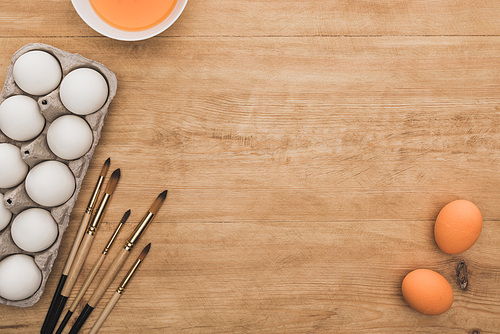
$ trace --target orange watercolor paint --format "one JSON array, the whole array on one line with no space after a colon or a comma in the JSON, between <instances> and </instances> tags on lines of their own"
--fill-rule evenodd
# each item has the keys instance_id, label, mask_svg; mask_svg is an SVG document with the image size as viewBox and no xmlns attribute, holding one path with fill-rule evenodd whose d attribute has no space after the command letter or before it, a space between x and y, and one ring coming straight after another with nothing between
<instances>
[{"instance_id":1,"label":"orange watercolor paint","mask_svg":"<svg viewBox=\"0 0 500 334\"><path fill-rule=\"evenodd\" d=\"M139 31L148 29L157 25L170 15L178 0L89 0L96 13L108 24L118 29L128 31Z\"/></svg>"}]
</instances>

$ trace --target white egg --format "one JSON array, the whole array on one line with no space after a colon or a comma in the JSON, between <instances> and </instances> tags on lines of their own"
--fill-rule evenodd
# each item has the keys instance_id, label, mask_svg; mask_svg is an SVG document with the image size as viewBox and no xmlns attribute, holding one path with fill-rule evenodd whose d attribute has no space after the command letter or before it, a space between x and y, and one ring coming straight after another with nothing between
<instances>
[{"instance_id":1,"label":"white egg","mask_svg":"<svg viewBox=\"0 0 500 334\"><path fill-rule=\"evenodd\" d=\"M64 106L70 111L79 115L85 115L90 114L98 110L103 106L107 99L108 93L108 86L104 77L98 71L88 68L79 68L74 70L64 77L60 89L60 98Z\"/></svg>"},{"instance_id":2,"label":"white egg","mask_svg":"<svg viewBox=\"0 0 500 334\"><path fill-rule=\"evenodd\" d=\"M92 145L93 141L93 137L92 130L86 121L80 117L72 115L58 117L50 126L47 133L47 139L48 145L52 152L62 159L71 160L77 159L87 153Z\"/></svg>"},{"instance_id":3,"label":"white egg","mask_svg":"<svg viewBox=\"0 0 500 334\"><path fill-rule=\"evenodd\" d=\"M33 295L40 287L42 280L42 273L31 256L20 254L16 254L4 258L0 263L0 296L6 299L15 301L25 299Z\"/></svg>"},{"instance_id":4,"label":"white egg","mask_svg":"<svg viewBox=\"0 0 500 334\"><path fill-rule=\"evenodd\" d=\"M56 222L49 211L38 208L30 208L18 214L13 220L11 228L11 236L16 245L22 249L29 252L39 252L44 250L51 246L56 241L58 234L58 227Z\"/></svg>"},{"instance_id":5,"label":"white egg","mask_svg":"<svg viewBox=\"0 0 500 334\"><path fill-rule=\"evenodd\" d=\"M23 161L21 156L21 152L19 148L11 144L5 143L0 143L0 188L10 188L19 185L23 181L26 176L28 172L28 165Z\"/></svg>"},{"instance_id":6,"label":"white egg","mask_svg":"<svg viewBox=\"0 0 500 334\"><path fill-rule=\"evenodd\" d=\"M12 213L7 209L6 208L4 202L4 195L0 193L0 231L4 229L9 223L11 219L12 215Z\"/></svg>"},{"instance_id":7,"label":"white egg","mask_svg":"<svg viewBox=\"0 0 500 334\"><path fill-rule=\"evenodd\" d=\"M25 141L33 139L41 133L45 124L45 119L41 113L38 105L36 101L28 96L20 95L16 95L8 98L0 105L0 130L7 136L12 139L20 141Z\"/></svg>"},{"instance_id":8,"label":"white egg","mask_svg":"<svg viewBox=\"0 0 500 334\"><path fill-rule=\"evenodd\" d=\"M68 166L63 163L56 161L45 161L35 166L28 174L26 178L25 185L26 191L29 197L35 202L42 206L51 207L58 206L66 202L73 195L76 185L74 176Z\"/></svg>"},{"instance_id":9,"label":"white egg","mask_svg":"<svg viewBox=\"0 0 500 334\"><path fill-rule=\"evenodd\" d=\"M60 65L57 59L49 53L42 51L36 50L34 51L30 51L20 56L16 61L13 68L13 76L16 83L22 90L29 94L36 95L45 95L52 91L58 86L62 76L62 73Z\"/></svg>"}]
</instances>

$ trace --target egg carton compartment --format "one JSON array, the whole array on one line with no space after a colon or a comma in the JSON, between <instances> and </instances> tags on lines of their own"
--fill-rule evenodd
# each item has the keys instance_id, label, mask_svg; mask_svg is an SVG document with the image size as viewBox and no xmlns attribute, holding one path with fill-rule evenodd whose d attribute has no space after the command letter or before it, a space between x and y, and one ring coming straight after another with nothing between
<instances>
[{"instance_id":1,"label":"egg carton compartment","mask_svg":"<svg viewBox=\"0 0 500 334\"><path fill-rule=\"evenodd\" d=\"M98 143L106 115L110 104L116 93L117 87L117 80L115 74L102 64L84 57L79 54L70 53L46 44L32 43L21 47L12 57L7 76L0 97L0 104L8 98L15 95L23 95L28 96L36 100L40 110L45 119L45 125L43 131L34 139L24 142L13 140L0 131L0 143L8 143L14 145L20 149L22 158L30 170L41 162L53 160L61 162L68 166L75 178L75 190L72 196L63 204L55 207L44 207L34 202L28 195L25 188L25 180L20 184L12 188L0 188L0 192L4 195L3 201L6 208L13 213L12 219L7 227L0 231L0 260L14 254L26 254L33 257L42 274L42 281L40 287L31 297L17 301L8 300L0 297L0 303L20 307L28 307L34 305L40 298L44 291L45 286L56 258L61 241L70 219L70 215L76 201L93 154ZM59 96L60 86L66 75L77 68L88 68L93 69L100 73L107 81L108 89L107 100L101 108L88 115L76 115L84 119L89 125L92 131L93 139L90 149L81 157L75 160L65 160L58 157L51 151L47 143L47 131L52 122L61 116L74 114L65 108ZM19 88L14 80L13 69L16 60L25 53L35 50L44 51L57 58L62 70L62 76L59 85L51 92L42 96L30 95ZM50 211L58 226L58 235L54 244L47 249L37 253L32 253L24 251L15 244L11 236L11 230L12 222L18 214L29 208L41 208Z\"/></svg>"}]
</instances>

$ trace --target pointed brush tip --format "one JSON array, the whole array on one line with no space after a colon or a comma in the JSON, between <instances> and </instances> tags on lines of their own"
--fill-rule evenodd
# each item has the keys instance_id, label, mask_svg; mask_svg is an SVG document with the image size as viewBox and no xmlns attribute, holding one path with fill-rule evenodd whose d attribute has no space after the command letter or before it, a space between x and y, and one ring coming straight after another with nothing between
<instances>
[{"instance_id":1,"label":"pointed brush tip","mask_svg":"<svg viewBox=\"0 0 500 334\"><path fill-rule=\"evenodd\" d=\"M146 246L145 246L141 253L139 257L139 260L143 261L146 256L150 250L151 246L151 243L150 243Z\"/></svg>"},{"instance_id":2,"label":"pointed brush tip","mask_svg":"<svg viewBox=\"0 0 500 334\"><path fill-rule=\"evenodd\" d=\"M130 209L126 211L122 217L121 222L121 223L125 223L128 219L131 213L131 210Z\"/></svg>"},{"instance_id":3,"label":"pointed brush tip","mask_svg":"<svg viewBox=\"0 0 500 334\"><path fill-rule=\"evenodd\" d=\"M109 181L105 191L106 193L111 195L114 191L117 185L120 178L120 169L116 169L112 174Z\"/></svg>"},{"instance_id":4,"label":"pointed brush tip","mask_svg":"<svg viewBox=\"0 0 500 334\"><path fill-rule=\"evenodd\" d=\"M109 169L110 163L110 158L108 158L103 165L100 176L103 177L105 177Z\"/></svg>"},{"instance_id":5,"label":"pointed brush tip","mask_svg":"<svg viewBox=\"0 0 500 334\"><path fill-rule=\"evenodd\" d=\"M120 178L121 174L121 172L119 168L114 171L113 172L110 179L110 183L113 179L116 179Z\"/></svg>"},{"instance_id":6,"label":"pointed brush tip","mask_svg":"<svg viewBox=\"0 0 500 334\"><path fill-rule=\"evenodd\" d=\"M166 198L167 194L167 190L165 190L157 197L151 206L149 211L154 214L156 214L159 210L163 204Z\"/></svg>"}]
</instances>

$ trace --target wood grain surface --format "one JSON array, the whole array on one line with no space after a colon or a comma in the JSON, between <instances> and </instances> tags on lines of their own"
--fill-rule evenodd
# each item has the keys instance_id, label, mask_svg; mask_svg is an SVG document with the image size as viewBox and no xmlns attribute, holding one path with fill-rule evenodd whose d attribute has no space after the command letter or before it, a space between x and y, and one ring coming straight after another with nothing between
<instances>
[{"instance_id":1,"label":"wood grain surface","mask_svg":"<svg viewBox=\"0 0 500 334\"><path fill-rule=\"evenodd\" d=\"M99 143L42 299L28 310L0 305L0 333L38 333L83 213L104 160L111 156L111 168L121 168L122 178L75 288L79 288L124 212L130 208L132 213L102 269L106 269L131 231L161 191L169 189L167 201L122 270L82 330L87 333L140 250L148 241L153 244L149 255L102 328L101 333L474 333L500 333L500 34L500 1L413 0L305 1L190 0L178 22L159 36L143 42L119 42L100 36L84 24L68 1L45 0L33 1L0 1L0 77L5 78L12 54L26 43L41 42L94 59L108 66L118 76L118 92L111 106ZM470 199L481 208L485 224L480 239L469 251L450 256L440 251L433 240L433 223L439 210L449 201L460 198ZM424 316L410 309L402 298L400 286L404 275L416 268L432 268L445 276L452 286L456 297L452 308L441 316ZM464 292L457 286L455 268L464 259L469 269L469 288ZM92 284L77 314L97 287Z\"/></svg>"}]
</instances>

